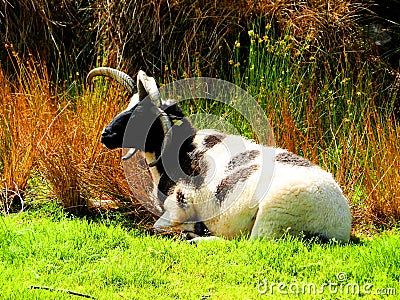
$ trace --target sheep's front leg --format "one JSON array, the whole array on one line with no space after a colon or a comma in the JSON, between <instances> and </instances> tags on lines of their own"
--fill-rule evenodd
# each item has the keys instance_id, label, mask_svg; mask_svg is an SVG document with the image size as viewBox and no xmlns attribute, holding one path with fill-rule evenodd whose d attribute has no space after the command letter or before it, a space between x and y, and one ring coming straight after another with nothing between
<instances>
[{"instance_id":1,"label":"sheep's front leg","mask_svg":"<svg viewBox=\"0 0 400 300\"><path fill-rule=\"evenodd\" d=\"M219 240L222 238L215 236L207 236L203 237L200 236L193 238L186 241L190 243L191 244L197 244L204 241L210 241Z\"/></svg>"},{"instance_id":2,"label":"sheep's front leg","mask_svg":"<svg viewBox=\"0 0 400 300\"><path fill-rule=\"evenodd\" d=\"M197 222L194 226L194 231L186 232L185 235L186 240L191 244L196 244L200 242L207 241L217 240L222 238L211 235L211 233L203 222Z\"/></svg>"}]
</instances>

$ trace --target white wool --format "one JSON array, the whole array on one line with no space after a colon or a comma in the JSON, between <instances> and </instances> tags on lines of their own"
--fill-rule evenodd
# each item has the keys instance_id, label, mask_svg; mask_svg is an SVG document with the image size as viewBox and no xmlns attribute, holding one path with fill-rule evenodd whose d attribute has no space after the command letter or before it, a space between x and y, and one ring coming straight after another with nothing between
<instances>
[{"instance_id":1,"label":"white wool","mask_svg":"<svg viewBox=\"0 0 400 300\"><path fill-rule=\"evenodd\" d=\"M193 220L201 220L214 235L230 239L243 235L249 235L253 238L259 238L276 239L287 233L294 235L311 235L345 242L349 240L350 235L352 218L347 201L331 174L314 165L310 166L301 166L284 162L274 161L276 155L288 153L287 150L262 146L238 136L227 135L222 142L207 150L202 158L207 162L207 172L204 184L198 189L189 185L178 182L173 193L164 202L165 213L155 224L156 228L173 228L188 231L193 231ZM258 169L242 182L240 180L227 192L226 197L221 204L217 201L215 194L218 185L227 174L226 168L228 163L235 155L250 150L258 150L263 154L241 167L244 168L256 165ZM193 141L200 151L204 150L203 141L208 136L219 132L212 130L200 130ZM184 193L187 203L185 208L180 207L176 200L176 194L178 190Z\"/></svg>"}]
</instances>

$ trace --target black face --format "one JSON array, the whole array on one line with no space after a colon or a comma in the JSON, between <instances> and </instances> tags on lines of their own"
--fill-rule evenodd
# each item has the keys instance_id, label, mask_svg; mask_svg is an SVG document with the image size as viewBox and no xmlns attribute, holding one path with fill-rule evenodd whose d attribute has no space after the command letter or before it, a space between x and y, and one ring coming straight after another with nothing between
<instances>
[{"instance_id":1,"label":"black face","mask_svg":"<svg viewBox=\"0 0 400 300\"><path fill-rule=\"evenodd\" d=\"M101 137L101 141L108 149L125 148L136 148L140 150L144 150L145 142L147 136L152 128L157 123L156 121L160 113L154 105L149 101L142 101L131 110L123 112L115 117L104 129ZM125 135L125 132L130 133Z\"/></svg>"},{"instance_id":2,"label":"black face","mask_svg":"<svg viewBox=\"0 0 400 300\"><path fill-rule=\"evenodd\" d=\"M112 149L121 148L123 143L124 134L129 120L132 114L132 110L130 110L120 114L111 121L110 124L105 127L102 133L101 141L107 149Z\"/></svg>"},{"instance_id":3,"label":"black face","mask_svg":"<svg viewBox=\"0 0 400 300\"><path fill-rule=\"evenodd\" d=\"M101 142L109 149L124 148L135 148L139 150L145 150L151 152L158 152L164 139L164 135L161 124L158 118L160 114L160 110L150 101L146 99L142 101L132 109L117 115L103 131L101 138ZM171 120L177 118L183 118L184 116L182 112L178 106L175 104L173 105L160 107L170 116Z\"/></svg>"}]
</instances>

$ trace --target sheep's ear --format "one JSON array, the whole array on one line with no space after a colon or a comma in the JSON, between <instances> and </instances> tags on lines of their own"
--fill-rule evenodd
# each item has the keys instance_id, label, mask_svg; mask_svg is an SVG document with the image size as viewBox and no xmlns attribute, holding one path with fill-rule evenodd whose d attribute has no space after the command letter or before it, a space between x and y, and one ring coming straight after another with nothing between
<instances>
[{"instance_id":1,"label":"sheep's ear","mask_svg":"<svg viewBox=\"0 0 400 300\"><path fill-rule=\"evenodd\" d=\"M137 84L139 97L139 101L141 101L148 96L149 96L151 101L158 107L162 106L161 105L161 97L155 81L153 77L151 77L147 76L145 72L141 70L138 72L137 79Z\"/></svg>"}]
</instances>

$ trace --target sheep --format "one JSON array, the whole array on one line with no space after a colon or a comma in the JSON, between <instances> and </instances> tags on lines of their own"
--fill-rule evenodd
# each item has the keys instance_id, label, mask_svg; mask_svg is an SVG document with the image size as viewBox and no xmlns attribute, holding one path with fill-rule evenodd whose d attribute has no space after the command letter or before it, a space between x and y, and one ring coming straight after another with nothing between
<instances>
[{"instance_id":1,"label":"sheep","mask_svg":"<svg viewBox=\"0 0 400 300\"><path fill-rule=\"evenodd\" d=\"M172 100L162 100L154 78L148 76L141 70L137 76L138 93L134 93L135 87L134 80L121 71L108 68L96 68L89 73L87 79L89 84L95 76L108 76L123 84L127 89L133 95L127 108L113 119L104 129L100 140L107 149L124 148L132 148L123 159L128 159L138 150L142 151L148 164L154 186L153 197L157 198L163 209L163 213L154 225L155 231L160 232L172 230L186 233L187 237L197 241L217 237L231 239L244 235L253 238L278 239L286 234L303 237L316 237L323 241L334 240L341 242L349 242L352 218L348 203L340 187L330 174L311 162L284 149L261 145L238 135L231 135L211 129L197 130L186 118L176 102Z\"/></svg>"}]
</instances>

